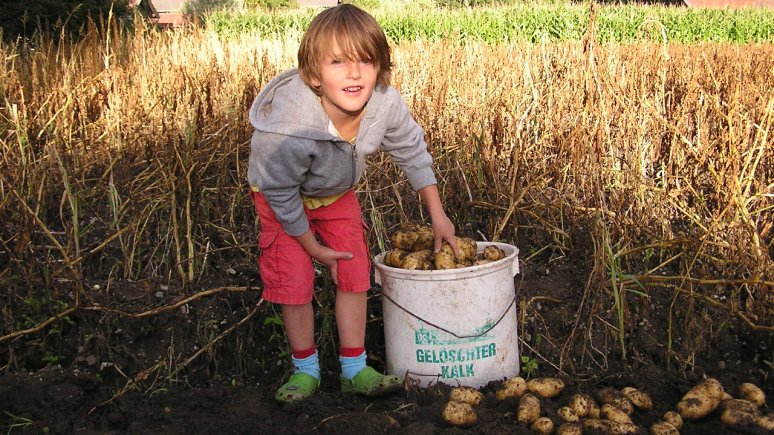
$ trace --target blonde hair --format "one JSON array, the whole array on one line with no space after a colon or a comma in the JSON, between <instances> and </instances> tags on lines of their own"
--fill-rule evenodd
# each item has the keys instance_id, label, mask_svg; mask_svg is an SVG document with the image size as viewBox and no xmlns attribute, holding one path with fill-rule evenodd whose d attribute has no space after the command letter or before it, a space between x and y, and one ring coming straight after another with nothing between
<instances>
[{"instance_id":1,"label":"blonde hair","mask_svg":"<svg viewBox=\"0 0 774 435\"><path fill-rule=\"evenodd\" d=\"M335 40L346 58L351 61L366 60L373 62L377 70L377 84L385 87L390 85L392 65L391 60L391 51L383 30L376 20L368 13L351 4L342 4L325 10L314 18L301 41L298 53L298 65L300 76L311 89L318 91L312 83L321 81L320 72L320 63L323 58L333 54L331 41Z\"/></svg>"}]
</instances>

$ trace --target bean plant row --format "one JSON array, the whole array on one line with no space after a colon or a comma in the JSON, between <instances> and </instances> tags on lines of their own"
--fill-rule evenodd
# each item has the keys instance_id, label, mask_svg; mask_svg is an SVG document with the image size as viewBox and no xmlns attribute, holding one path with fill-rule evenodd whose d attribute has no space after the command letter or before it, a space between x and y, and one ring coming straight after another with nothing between
<instances>
[{"instance_id":1,"label":"bean plant row","mask_svg":"<svg viewBox=\"0 0 774 435\"><path fill-rule=\"evenodd\" d=\"M394 42L449 39L463 41L496 43L509 42L547 42L581 40L585 34L590 13L590 5L561 3L539 3L504 6L495 8L442 9L429 7L380 8L372 12ZM635 5L599 5L596 12L597 38L602 43L630 43L635 41L694 43L708 42L751 43L764 43L774 41L774 10L761 8L725 9L697 9L678 7ZM316 13L315 9L296 9L269 11L261 10L221 11L205 17L206 24L223 36L255 32L262 37L276 37L301 34Z\"/></svg>"}]
</instances>

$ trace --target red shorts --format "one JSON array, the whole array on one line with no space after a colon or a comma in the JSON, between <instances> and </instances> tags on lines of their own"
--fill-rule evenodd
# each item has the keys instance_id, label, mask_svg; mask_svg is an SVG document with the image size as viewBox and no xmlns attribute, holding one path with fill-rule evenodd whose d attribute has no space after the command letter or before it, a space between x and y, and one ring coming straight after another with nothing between
<instances>
[{"instance_id":1,"label":"red shorts","mask_svg":"<svg viewBox=\"0 0 774 435\"><path fill-rule=\"evenodd\" d=\"M314 289L314 270L311 258L300 243L293 237L287 234L264 197L260 192L252 192L252 196L262 227L258 239L260 251L259 266L264 289L262 296L267 301L280 304L299 305L311 302ZM352 252L353 258L349 260L340 260L337 265L338 283L338 290L345 292L365 292L371 288L370 273L371 266L360 205L354 192L350 190L332 204L311 210L305 208L311 231L329 248L339 251Z\"/></svg>"}]
</instances>

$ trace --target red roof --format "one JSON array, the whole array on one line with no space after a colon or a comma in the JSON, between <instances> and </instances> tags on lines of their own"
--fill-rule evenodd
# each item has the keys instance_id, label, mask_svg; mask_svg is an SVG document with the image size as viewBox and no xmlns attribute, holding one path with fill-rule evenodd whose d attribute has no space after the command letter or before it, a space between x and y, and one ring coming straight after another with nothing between
<instances>
[{"instance_id":1,"label":"red roof","mask_svg":"<svg viewBox=\"0 0 774 435\"><path fill-rule=\"evenodd\" d=\"M164 27L180 27L185 25L188 23L188 19L186 15L181 13L160 13L154 21L157 25Z\"/></svg>"}]
</instances>

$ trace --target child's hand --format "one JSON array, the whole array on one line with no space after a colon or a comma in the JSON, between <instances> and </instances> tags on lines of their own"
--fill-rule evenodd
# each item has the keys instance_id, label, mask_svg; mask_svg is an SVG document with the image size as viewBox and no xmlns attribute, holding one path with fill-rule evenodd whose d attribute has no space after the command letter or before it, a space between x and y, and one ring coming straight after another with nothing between
<instances>
[{"instance_id":1,"label":"child's hand","mask_svg":"<svg viewBox=\"0 0 774 435\"><path fill-rule=\"evenodd\" d=\"M451 247L456 258L458 258L460 254L455 238L455 227L449 218L444 213L443 216L432 220L431 227L434 234L434 252L438 252L442 245L443 241L447 241Z\"/></svg>"},{"instance_id":2,"label":"child's hand","mask_svg":"<svg viewBox=\"0 0 774 435\"><path fill-rule=\"evenodd\" d=\"M444 211L436 184L432 184L420 189L419 193L423 201L425 202L431 218L431 227L434 234L434 253L440 250L443 241L447 241L450 245L456 258L459 258L460 254L455 238L455 227Z\"/></svg>"},{"instance_id":3,"label":"child's hand","mask_svg":"<svg viewBox=\"0 0 774 435\"><path fill-rule=\"evenodd\" d=\"M303 235L295 237L310 256L330 269L331 274L334 284L338 285L337 264L339 260L349 260L353 258L353 253L337 251L318 243L311 231L307 230Z\"/></svg>"},{"instance_id":4,"label":"child's hand","mask_svg":"<svg viewBox=\"0 0 774 435\"><path fill-rule=\"evenodd\" d=\"M339 260L349 260L353 258L353 254L349 252L336 251L323 245L319 245L320 247L319 253L312 255L312 257L329 268L334 284L338 285L337 266Z\"/></svg>"}]
</instances>

